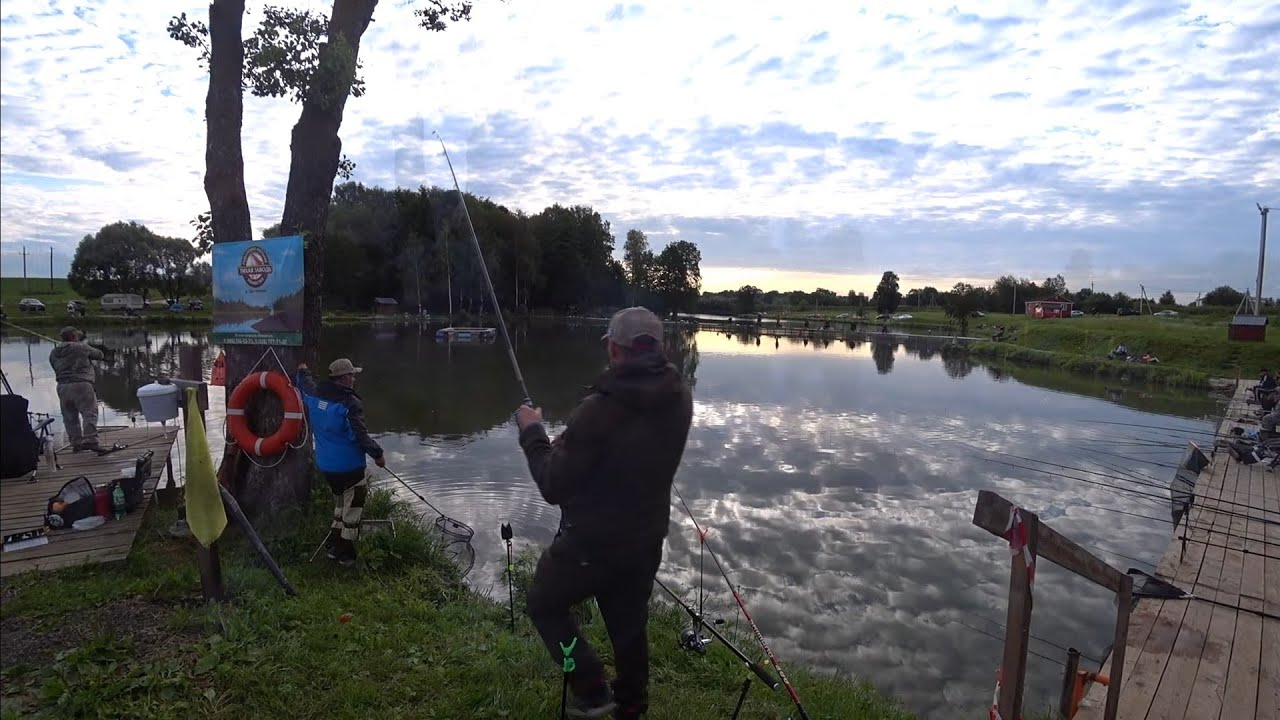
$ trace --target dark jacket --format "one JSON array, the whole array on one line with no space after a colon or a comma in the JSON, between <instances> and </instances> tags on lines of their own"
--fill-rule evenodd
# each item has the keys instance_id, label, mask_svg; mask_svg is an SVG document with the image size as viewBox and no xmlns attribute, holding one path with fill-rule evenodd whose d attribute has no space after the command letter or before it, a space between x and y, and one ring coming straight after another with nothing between
<instances>
[{"instance_id":1,"label":"dark jacket","mask_svg":"<svg viewBox=\"0 0 1280 720\"><path fill-rule=\"evenodd\" d=\"M72 383L79 382L94 383L96 378L94 369L90 360L101 360L105 357L102 351L83 342L61 342L56 344L49 357L50 363L54 370L57 383Z\"/></svg>"},{"instance_id":2,"label":"dark jacket","mask_svg":"<svg viewBox=\"0 0 1280 720\"><path fill-rule=\"evenodd\" d=\"M572 413L563 432L552 443L541 424L529 425L519 436L532 475L545 501L562 509L561 539L592 555L662 544L668 532L671 487L684 450L692 418L692 396L678 370L662 356L653 356L624 366L606 370Z\"/></svg>"},{"instance_id":3,"label":"dark jacket","mask_svg":"<svg viewBox=\"0 0 1280 720\"><path fill-rule=\"evenodd\" d=\"M316 383L308 369L299 369L295 383L302 392L308 413L308 419L315 442L317 467L321 472L335 473L350 472L365 467L364 455L377 459L383 456L383 449L370 437L365 422L362 398L353 389L327 379Z\"/></svg>"}]
</instances>

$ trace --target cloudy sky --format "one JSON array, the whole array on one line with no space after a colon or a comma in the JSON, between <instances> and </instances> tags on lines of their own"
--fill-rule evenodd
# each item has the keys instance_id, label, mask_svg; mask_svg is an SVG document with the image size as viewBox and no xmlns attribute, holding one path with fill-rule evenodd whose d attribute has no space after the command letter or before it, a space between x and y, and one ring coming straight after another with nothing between
<instances>
[{"instance_id":1,"label":"cloudy sky","mask_svg":"<svg viewBox=\"0 0 1280 720\"><path fill-rule=\"evenodd\" d=\"M751 283L771 289L872 289L880 271L894 269L908 286L990 280L1007 272L1038 278L1062 272L1073 288L1173 290L1186 301L1219 284L1254 286L1260 216L1254 203L1280 206L1280 7L1271 2L1027 2L1023 3L651 2L621 5L585 0L478 0L472 22L435 34L414 27L410 1L383 0L361 48L368 94L349 103L341 135L359 181L384 186L449 185L448 170L429 133L437 128L449 144L463 188L533 213L554 202L592 205L611 222L619 243L632 226L646 231L655 246L686 238L701 247L706 290ZM207 206L202 187L206 77L192 52L166 37L165 24L175 12L207 19L207 3L5 0L2 15L0 206L4 276L21 275L21 246L29 249L32 274L47 273L50 246L62 273L79 238L112 221L132 218L164 234L190 236L190 220ZM299 109L286 101L250 99L246 102L244 144L255 233L279 219L287 176L289 132ZM1263 292L1280 296L1279 266L1273 258ZM250 1L246 30L261 17L261 4Z\"/></svg>"}]
</instances>

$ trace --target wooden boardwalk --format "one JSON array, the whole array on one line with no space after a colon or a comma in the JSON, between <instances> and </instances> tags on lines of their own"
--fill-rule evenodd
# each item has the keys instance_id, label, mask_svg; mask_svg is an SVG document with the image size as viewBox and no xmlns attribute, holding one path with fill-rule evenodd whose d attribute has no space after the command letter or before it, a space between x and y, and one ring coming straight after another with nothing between
<instances>
[{"instance_id":1,"label":"wooden boardwalk","mask_svg":"<svg viewBox=\"0 0 1280 720\"><path fill-rule=\"evenodd\" d=\"M68 449L57 456L62 469L49 469L42 458L35 483L24 479L0 480L0 534L5 536L43 527L47 501L68 481L82 475L96 486L103 484L118 476L123 466L132 466L144 451L153 449L152 476L145 482L143 503L121 520L108 519L106 523L94 529L81 531L67 529L47 531L48 543L40 546L0 552L0 578L31 570L47 570L80 564L118 561L126 559L161 476L165 471L170 451L179 432L171 426L165 435L160 426L149 427L121 429L100 434L100 441L105 448L114 443L126 445L125 449L103 456L90 452L71 453Z\"/></svg>"},{"instance_id":2,"label":"wooden boardwalk","mask_svg":"<svg viewBox=\"0 0 1280 720\"><path fill-rule=\"evenodd\" d=\"M1129 720L1280 720L1280 470L1267 470L1264 463L1244 465L1231 458L1225 447L1219 446L1210 465L1198 476L1185 555L1180 540L1185 525L1179 524L1155 574L1196 596L1191 599L1166 600L1140 599L1130 619L1118 718ZM1257 428L1257 423L1239 422L1259 406L1245 404L1247 382L1239 384L1220 430L1226 434L1232 427ZM1096 685L1089 690L1076 717L1081 720L1101 719L1107 688ZM1109 660L1101 674L1110 673Z\"/></svg>"}]
</instances>

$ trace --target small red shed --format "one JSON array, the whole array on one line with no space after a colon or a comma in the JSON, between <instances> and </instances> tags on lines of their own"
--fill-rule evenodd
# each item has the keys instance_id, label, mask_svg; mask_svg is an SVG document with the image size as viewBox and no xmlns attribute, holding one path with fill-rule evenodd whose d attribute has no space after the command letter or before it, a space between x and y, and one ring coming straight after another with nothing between
<instances>
[{"instance_id":1,"label":"small red shed","mask_svg":"<svg viewBox=\"0 0 1280 720\"><path fill-rule=\"evenodd\" d=\"M1228 340L1257 341L1265 341L1266 329L1269 320L1267 316L1255 315L1235 315L1230 322L1228 333Z\"/></svg>"},{"instance_id":2,"label":"small red shed","mask_svg":"<svg viewBox=\"0 0 1280 720\"><path fill-rule=\"evenodd\" d=\"M1045 299L1025 302L1025 312L1028 317L1040 319L1045 318L1070 318L1073 307L1073 301L1057 296Z\"/></svg>"}]
</instances>

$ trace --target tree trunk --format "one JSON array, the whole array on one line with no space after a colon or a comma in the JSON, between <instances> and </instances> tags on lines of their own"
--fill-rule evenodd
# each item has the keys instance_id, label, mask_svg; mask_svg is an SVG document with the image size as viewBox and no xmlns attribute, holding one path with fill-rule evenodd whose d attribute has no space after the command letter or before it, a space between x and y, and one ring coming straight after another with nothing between
<instances>
[{"instance_id":1,"label":"tree trunk","mask_svg":"<svg viewBox=\"0 0 1280 720\"><path fill-rule=\"evenodd\" d=\"M205 186L211 213L210 224L214 243L253 240L245 186L241 135L243 116L243 53L242 26L245 8L243 0L213 0L210 6L210 81L206 104L207 139ZM310 446L298 451L289 450L283 458L266 459L264 465L281 461L272 467L256 466L235 446L227 446L218 475L252 519L281 518L283 507L300 505L311 488ZM226 349L227 392L228 396L263 355L263 347L231 344ZM281 406L273 396L261 395L246 409L250 428L262 436L271 433L282 419ZM298 353L292 348L278 348L277 352L285 364L284 370L290 375ZM280 369L268 354L261 369Z\"/></svg>"},{"instance_id":2,"label":"tree trunk","mask_svg":"<svg viewBox=\"0 0 1280 720\"><path fill-rule=\"evenodd\" d=\"M304 239L304 267L305 281L303 347L276 347L275 353L289 376L301 361L321 367L317 359L321 332L324 236L341 149L338 133L355 73L360 40L370 22L378 0L335 0L328 30L328 41L320 47L317 68L310 80L300 117L292 132L290 170L280 231L281 235L301 234ZM230 456L232 475L240 480L232 491L255 520L267 517L278 522L287 521L287 510L301 507L311 490L310 444L301 451L290 451L282 458L267 459L268 463L280 462L272 468L257 467L243 452ZM256 411L250 413L250 427L262 435L273 430L282 417L279 403L273 398L267 396ZM228 354L228 385L246 374L263 353L249 346L235 358ZM264 361L263 369L279 369L273 356Z\"/></svg>"},{"instance_id":3,"label":"tree trunk","mask_svg":"<svg viewBox=\"0 0 1280 720\"><path fill-rule=\"evenodd\" d=\"M286 234L302 234L304 238L305 284L303 357L312 363L316 361L321 330L324 239L334 182L341 153L341 141L338 134L354 77L361 38L371 20L378 0L335 0L328 30L328 41L320 46L317 69L311 79L300 116L292 131L291 162L281 229Z\"/></svg>"}]
</instances>

